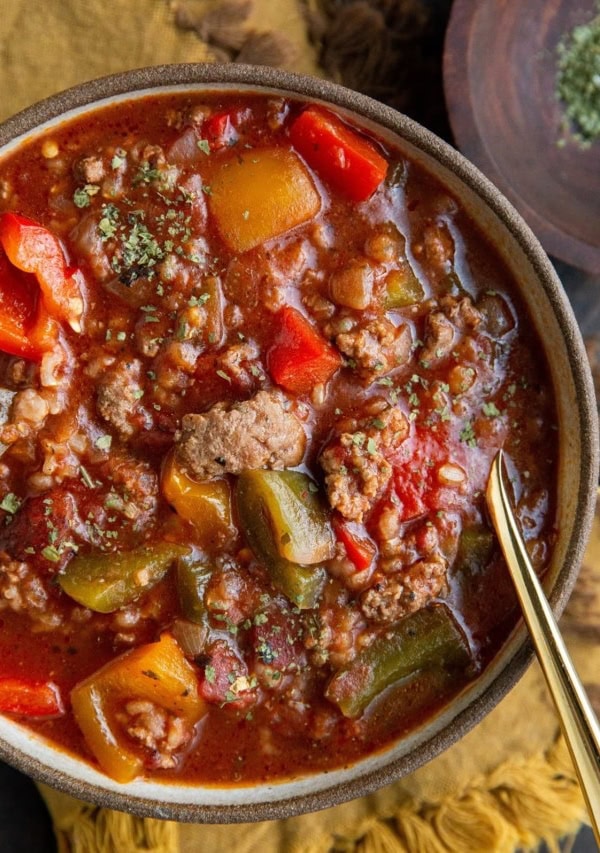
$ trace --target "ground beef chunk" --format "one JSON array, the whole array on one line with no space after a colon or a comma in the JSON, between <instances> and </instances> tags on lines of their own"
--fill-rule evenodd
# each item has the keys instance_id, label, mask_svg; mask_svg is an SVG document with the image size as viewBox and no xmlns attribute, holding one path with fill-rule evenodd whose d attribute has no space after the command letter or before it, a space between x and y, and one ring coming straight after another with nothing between
<instances>
[{"instance_id":1,"label":"ground beef chunk","mask_svg":"<svg viewBox=\"0 0 600 853\"><path fill-rule=\"evenodd\" d=\"M442 309L459 331L463 332L471 330L477 327L480 323L482 319L482 314L473 304L471 298L467 296L458 298L448 295L441 298L440 305Z\"/></svg>"},{"instance_id":2,"label":"ground beef chunk","mask_svg":"<svg viewBox=\"0 0 600 853\"><path fill-rule=\"evenodd\" d=\"M372 621L384 623L393 622L424 607L432 599L445 593L446 587L447 562L438 554L429 559L418 561L404 571L384 577L376 582L374 586L362 594L360 601L361 610L366 618Z\"/></svg>"},{"instance_id":3,"label":"ground beef chunk","mask_svg":"<svg viewBox=\"0 0 600 853\"><path fill-rule=\"evenodd\" d=\"M387 319L383 318L357 325L351 331L338 333L335 340L341 352L355 362L359 375L369 379L375 376L384 375L407 362L411 354L412 338L409 328L405 324L397 327Z\"/></svg>"},{"instance_id":4,"label":"ground beef chunk","mask_svg":"<svg viewBox=\"0 0 600 853\"><path fill-rule=\"evenodd\" d=\"M355 658L359 648L358 638L364 634L366 626L363 614L357 609L350 605L348 596L338 595L336 600L322 602L312 630L306 632L304 642L309 652L311 662L316 666L331 665L336 668L344 666Z\"/></svg>"},{"instance_id":5,"label":"ground beef chunk","mask_svg":"<svg viewBox=\"0 0 600 853\"><path fill-rule=\"evenodd\" d=\"M105 177L106 171L102 157L91 155L83 158L76 164L75 173L76 179L86 184L98 184Z\"/></svg>"},{"instance_id":6,"label":"ground beef chunk","mask_svg":"<svg viewBox=\"0 0 600 853\"><path fill-rule=\"evenodd\" d=\"M477 327L481 321L482 315L474 306L469 297L456 298L452 296L445 296L440 301L440 311L433 312L426 319L424 339L424 345L419 355L420 361L426 363L434 363L443 359L452 351L462 334Z\"/></svg>"},{"instance_id":7,"label":"ground beef chunk","mask_svg":"<svg viewBox=\"0 0 600 853\"><path fill-rule=\"evenodd\" d=\"M140 406L139 402L143 394L142 381L142 363L137 359L121 362L107 372L99 380L97 392L97 408L100 415L118 431L122 437L127 438L132 436L138 427L140 418Z\"/></svg>"},{"instance_id":8,"label":"ground beef chunk","mask_svg":"<svg viewBox=\"0 0 600 853\"><path fill-rule=\"evenodd\" d=\"M217 368L228 376L233 387L247 393L257 390L266 377L260 359L260 353L256 344L248 342L231 345L216 360Z\"/></svg>"},{"instance_id":9,"label":"ground beef chunk","mask_svg":"<svg viewBox=\"0 0 600 853\"><path fill-rule=\"evenodd\" d=\"M226 473L238 474L245 469L267 468L278 469L296 465L302 460L306 443L306 435L300 422L292 412L288 410L286 397L278 391L261 391L252 399L231 406L217 404L204 414L188 414L182 418L182 429L176 444L177 461L196 478L203 479L219 476Z\"/></svg>"},{"instance_id":10,"label":"ground beef chunk","mask_svg":"<svg viewBox=\"0 0 600 853\"><path fill-rule=\"evenodd\" d=\"M176 753L189 743L194 731L184 720L152 702L147 700L135 699L126 703L124 710L117 713L116 717L129 737L146 748L150 754L148 763L154 767L167 769L176 767L178 762Z\"/></svg>"},{"instance_id":11,"label":"ground beef chunk","mask_svg":"<svg viewBox=\"0 0 600 853\"><path fill-rule=\"evenodd\" d=\"M133 529L141 529L155 514L158 506L159 485L157 475L148 463L131 456L112 454L103 467L102 472L111 486L116 495L111 495L113 508L118 509L117 505L118 499L122 500L121 513L134 522Z\"/></svg>"},{"instance_id":12,"label":"ground beef chunk","mask_svg":"<svg viewBox=\"0 0 600 853\"><path fill-rule=\"evenodd\" d=\"M2 423L0 427L0 442L5 445L10 445L28 436L35 430L39 430L43 425L50 411L48 401L45 396L32 388L26 388L17 392L10 392L3 389L3 402Z\"/></svg>"},{"instance_id":13,"label":"ground beef chunk","mask_svg":"<svg viewBox=\"0 0 600 853\"><path fill-rule=\"evenodd\" d=\"M424 344L419 357L421 362L429 364L440 360L444 358L450 353L453 348L455 340L455 328L451 321L441 312L435 312L427 316L425 328Z\"/></svg>"},{"instance_id":14,"label":"ground beef chunk","mask_svg":"<svg viewBox=\"0 0 600 853\"><path fill-rule=\"evenodd\" d=\"M392 467L380 454L367 456L352 444L352 435L342 435L338 447L329 447L321 456L321 464L326 474L326 483L330 505L341 513L345 518L361 522L389 482L392 472Z\"/></svg>"},{"instance_id":15,"label":"ground beef chunk","mask_svg":"<svg viewBox=\"0 0 600 853\"><path fill-rule=\"evenodd\" d=\"M423 236L423 242L425 255L428 262L434 267L442 271L448 271L454 258L455 252L454 241L446 224L442 222L439 222L426 227Z\"/></svg>"},{"instance_id":16,"label":"ground beef chunk","mask_svg":"<svg viewBox=\"0 0 600 853\"><path fill-rule=\"evenodd\" d=\"M348 519L361 522L388 485L392 474L392 467L385 455L405 440L409 432L408 422L403 412L396 408L389 407L378 414L377 418L371 418L364 424L358 424L355 432L344 431L325 448L320 457L320 463L326 475L325 481L330 505Z\"/></svg>"},{"instance_id":17,"label":"ground beef chunk","mask_svg":"<svg viewBox=\"0 0 600 853\"><path fill-rule=\"evenodd\" d=\"M50 592L47 587L48 580L42 578L28 563L10 559L4 551L0 556L0 610L9 609L17 613L27 613L39 626L50 630L57 627L61 624L62 618L60 611L52 604Z\"/></svg>"}]
</instances>

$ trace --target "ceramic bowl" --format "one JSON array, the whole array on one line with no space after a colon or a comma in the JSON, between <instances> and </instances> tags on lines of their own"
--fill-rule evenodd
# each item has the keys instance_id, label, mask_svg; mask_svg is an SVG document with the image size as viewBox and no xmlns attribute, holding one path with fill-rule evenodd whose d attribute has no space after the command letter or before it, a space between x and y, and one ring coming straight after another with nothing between
<instances>
[{"instance_id":1,"label":"ceramic bowl","mask_svg":"<svg viewBox=\"0 0 600 853\"><path fill-rule=\"evenodd\" d=\"M69 119L117 100L140 98L152 92L224 90L261 91L329 103L354 122L400 148L440 179L457 197L494 242L514 276L541 339L550 368L557 399L560 426L558 538L546 580L549 597L556 614L561 613L574 583L591 525L597 482L598 432L593 387L580 333L564 292L545 253L519 214L494 186L459 153L408 118L375 101L328 82L269 69L237 65L175 65L128 72L78 86L27 109L0 126L0 156L22 143ZM84 800L145 816L214 823L274 819L323 808L369 793L411 772L458 740L498 703L521 675L533 656L522 625L515 630L491 665L443 711L405 738L381 752L342 769L275 783L224 787L187 785L138 780L126 785L117 784L85 762L55 748L8 717L0 717L0 756L31 776Z\"/></svg>"}]
</instances>

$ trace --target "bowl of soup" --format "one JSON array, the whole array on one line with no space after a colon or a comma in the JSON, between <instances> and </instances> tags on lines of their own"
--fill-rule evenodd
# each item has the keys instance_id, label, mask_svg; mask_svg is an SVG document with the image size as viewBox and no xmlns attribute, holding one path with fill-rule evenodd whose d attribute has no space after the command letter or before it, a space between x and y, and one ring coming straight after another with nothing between
<instances>
[{"instance_id":1,"label":"bowl of soup","mask_svg":"<svg viewBox=\"0 0 600 853\"><path fill-rule=\"evenodd\" d=\"M500 193L462 156L414 122L365 97L323 81L252 67L184 65L130 72L79 86L28 109L0 127L0 511L0 755L26 772L85 800L145 815L214 822L271 819L327 806L367 793L413 770L466 733L514 684L530 659L514 592L485 508L484 492L492 460L501 447L507 457L514 505L529 553L558 614L574 581L591 521L597 473L597 427L591 379L576 323L553 269L531 232Z\"/></svg>"}]
</instances>

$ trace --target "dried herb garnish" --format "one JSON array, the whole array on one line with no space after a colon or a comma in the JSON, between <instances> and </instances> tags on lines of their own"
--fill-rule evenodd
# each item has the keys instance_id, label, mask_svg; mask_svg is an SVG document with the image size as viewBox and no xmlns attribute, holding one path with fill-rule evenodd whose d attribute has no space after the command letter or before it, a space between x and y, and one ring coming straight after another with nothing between
<instances>
[{"instance_id":1,"label":"dried herb garnish","mask_svg":"<svg viewBox=\"0 0 600 853\"><path fill-rule=\"evenodd\" d=\"M564 145L570 136L583 148L588 148L600 135L600 13L587 23L577 26L560 41L557 48L558 60L557 65L556 94L563 104L565 134L559 141L559 145Z\"/></svg>"}]
</instances>

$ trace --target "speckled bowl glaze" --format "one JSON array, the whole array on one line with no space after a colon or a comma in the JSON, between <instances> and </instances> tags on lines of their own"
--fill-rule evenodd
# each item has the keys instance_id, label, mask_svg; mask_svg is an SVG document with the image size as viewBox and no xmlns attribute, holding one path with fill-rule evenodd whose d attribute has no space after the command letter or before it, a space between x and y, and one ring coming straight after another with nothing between
<instances>
[{"instance_id":1,"label":"speckled bowl glaze","mask_svg":"<svg viewBox=\"0 0 600 853\"><path fill-rule=\"evenodd\" d=\"M112 102L142 97L153 92L224 90L258 91L329 103L357 124L398 146L440 179L458 198L496 245L514 275L541 338L551 371L559 410L560 434L558 539L547 579L547 592L556 615L562 611L574 583L591 526L595 501L598 465L598 429L594 393L589 368L579 330L565 294L549 260L529 228L502 194L463 156L412 120L362 95L324 81L265 68L236 65L175 65L131 71L83 84L26 109L0 126L0 156L53 127ZM60 750L6 717L0 717L0 756L29 775L89 802L143 815L187 821L220 823L276 819L324 808L367 794L413 771L459 739L487 714L517 681L533 657L522 625L516 629L484 675L460 694L453 703L415 732L383 751L344 768L276 783L221 787L135 781L124 786L112 781L87 763Z\"/></svg>"}]
</instances>

